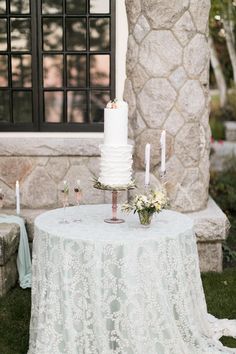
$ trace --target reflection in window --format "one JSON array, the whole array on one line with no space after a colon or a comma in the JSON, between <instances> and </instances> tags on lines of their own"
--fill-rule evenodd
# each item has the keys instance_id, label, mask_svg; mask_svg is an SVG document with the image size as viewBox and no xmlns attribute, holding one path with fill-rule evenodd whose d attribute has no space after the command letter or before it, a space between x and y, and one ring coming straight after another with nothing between
<instances>
[{"instance_id":1,"label":"reflection in window","mask_svg":"<svg viewBox=\"0 0 236 354\"><path fill-rule=\"evenodd\" d=\"M67 93L67 105L68 109L67 116L68 122L79 123L84 123L86 122L87 102L87 97L86 92L81 92L71 91Z\"/></svg>"},{"instance_id":2,"label":"reflection in window","mask_svg":"<svg viewBox=\"0 0 236 354\"><path fill-rule=\"evenodd\" d=\"M63 6L62 4L62 0L43 0L42 3L42 13L45 14L51 14L62 13Z\"/></svg>"},{"instance_id":3,"label":"reflection in window","mask_svg":"<svg viewBox=\"0 0 236 354\"><path fill-rule=\"evenodd\" d=\"M0 120L1 124L2 122L6 123L10 121L10 117L9 104L10 101L9 92L4 90L0 90Z\"/></svg>"},{"instance_id":4,"label":"reflection in window","mask_svg":"<svg viewBox=\"0 0 236 354\"><path fill-rule=\"evenodd\" d=\"M43 21L43 49L46 51L61 50L63 49L62 42L63 32L62 23L62 19L58 19L46 18Z\"/></svg>"},{"instance_id":5,"label":"reflection in window","mask_svg":"<svg viewBox=\"0 0 236 354\"><path fill-rule=\"evenodd\" d=\"M95 13L100 14L98 13L103 13L105 14L110 12L110 7L109 0L90 0L90 13Z\"/></svg>"},{"instance_id":6,"label":"reflection in window","mask_svg":"<svg viewBox=\"0 0 236 354\"><path fill-rule=\"evenodd\" d=\"M11 13L22 14L28 14L30 11L30 7L29 0L11 0L10 3L10 9Z\"/></svg>"},{"instance_id":7,"label":"reflection in window","mask_svg":"<svg viewBox=\"0 0 236 354\"><path fill-rule=\"evenodd\" d=\"M109 50L110 48L110 32L109 19L105 18L94 18L90 19L90 50L96 51L100 51Z\"/></svg>"},{"instance_id":8,"label":"reflection in window","mask_svg":"<svg viewBox=\"0 0 236 354\"><path fill-rule=\"evenodd\" d=\"M13 87L30 87L32 86L31 81L31 55L16 55L12 56L12 81Z\"/></svg>"},{"instance_id":9,"label":"reflection in window","mask_svg":"<svg viewBox=\"0 0 236 354\"><path fill-rule=\"evenodd\" d=\"M92 122L103 123L103 110L110 98L115 96L113 79L114 75L114 55L112 51L115 46L111 45L111 38L115 38L113 33L115 14L115 0L0 0L0 128L4 125L3 130L13 130L15 124L17 130L27 131L36 129L51 130L93 130ZM102 126L98 124L94 125L96 131L102 131Z\"/></svg>"},{"instance_id":10,"label":"reflection in window","mask_svg":"<svg viewBox=\"0 0 236 354\"><path fill-rule=\"evenodd\" d=\"M63 70L62 72L63 66L63 55L44 55L43 62L44 82L44 87L62 87L63 85Z\"/></svg>"},{"instance_id":11,"label":"reflection in window","mask_svg":"<svg viewBox=\"0 0 236 354\"><path fill-rule=\"evenodd\" d=\"M31 123L32 121L32 95L31 91L16 91L18 92L13 92L13 119L15 123Z\"/></svg>"},{"instance_id":12,"label":"reflection in window","mask_svg":"<svg viewBox=\"0 0 236 354\"><path fill-rule=\"evenodd\" d=\"M6 13L6 0L0 0L0 14L2 14Z\"/></svg>"},{"instance_id":13,"label":"reflection in window","mask_svg":"<svg viewBox=\"0 0 236 354\"><path fill-rule=\"evenodd\" d=\"M8 56L6 55L0 55L0 87L7 87L8 85Z\"/></svg>"},{"instance_id":14,"label":"reflection in window","mask_svg":"<svg viewBox=\"0 0 236 354\"><path fill-rule=\"evenodd\" d=\"M63 92L45 92L44 95L44 113L45 121L49 123L59 123L63 121Z\"/></svg>"},{"instance_id":15,"label":"reflection in window","mask_svg":"<svg viewBox=\"0 0 236 354\"><path fill-rule=\"evenodd\" d=\"M26 19L11 18L11 48L12 50L25 51L29 51L31 48L30 24L30 20Z\"/></svg>"},{"instance_id":16,"label":"reflection in window","mask_svg":"<svg viewBox=\"0 0 236 354\"><path fill-rule=\"evenodd\" d=\"M86 85L86 55L67 55L67 85L70 87L85 87Z\"/></svg>"},{"instance_id":17,"label":"reflection in window","mask_svg":"<svg viewBox=\"0 0 236 354\"><path fill-rule=\"evenodd\" d=\"M67 50L72 50L77 51L86 50L86 19L81 19L67 18L66 23L66 34Z\"/></svg>"},{"instance_id":18,"label":"reflection in window","mask_svg":"<svg viewBox=\"0 0 236 354\"><path fill-rule=\"evenodd\" d=\"M7 20L5 19L0 19L0 51L6 51L7 49Z\"/></svg>"},{"instance_id":19,"label":"reflection in window","mask_svg":"<svg viewBox=\"0 0 236 354\"><path fill-rule=\"evenodd\" d=\"M86 11L86 0L66 0L66 10L67 14L84 14Z\"/></svg>"},{"instance_id":20,"label":"reflection in window","mask_svg":"<svg viewBox=\"0 0 236 354\"><path fill-rule=\"evenodd\" d=\"M91 117L93 120L93 122L97 122L102 123L104 119L104 108L109 101L110 99L110 92L108 91L98 92L100 91L91 91L91 104L90 102L91 108Z\"/></svg>"},{"instance_id":21,"label":"reflection in window","mask_svg":"<svg viewBox=\"0 0 236 354\"><path fill-rule=\"evenodd\" d=\"M91 55L90 58L90 83L93 87L97 87L101 86L104 87L108 87L110 83L110 56L108 55Z\"/></svg>"}]
</instances>

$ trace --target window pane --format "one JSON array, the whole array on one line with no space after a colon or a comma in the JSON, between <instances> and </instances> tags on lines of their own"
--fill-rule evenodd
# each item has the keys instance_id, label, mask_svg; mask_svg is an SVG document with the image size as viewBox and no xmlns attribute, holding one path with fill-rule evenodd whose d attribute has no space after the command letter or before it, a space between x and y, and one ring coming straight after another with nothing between
<instances>
[{"instance_id":1,"label":"window pane","mask_svg":"<svg viewBox=\"0 0 236 354\"><path fill-rule=\"evenodd\" d=\"M96 19L92 18L94 19L90 19L90 50L94 50L98 51L109 50L110 46L110 22L108 18L98 18Z\"/></svg>"},{"instance_id":2,"label":"window pane","mask_svg":"<svg viewBox=\"0 0 236 354\"><path fill-rule=\"evenodd\" d=\"M30 26L30 20L26 19L19 19L13 18L15 19L11 19L11 49L13 50L22 51L27 50L28 52L31 48L31 40L30 31L31 33Z\"/></svg>"},{"instance_id":3,"label":"window pane","mask_svg":"<svg viewBox=\"0 0 236 354\"><path fill-rule=\"evenodd\" d=\"M0 14L2 14L6 13L6 0L0 0Z\"/></svg>"},{"instance_id":4,"label":"window pane","mask_svg":"<svg viewBox=\"0 0 236 354\"><path fill-rule=\"evenodd\" d=\"M23 14L27 14L30 13L30 9L29 0L11 0L11 4L10 7L11 13Z\"/></svg>"},{"instance_id":5,"label":"window pane","mask_svg":"<svg viewBox=\"0 0 236 354\"><path fill-rule=\"evenodd\" d=\"M30 87L32 86L31 79L31 55L14 55L16 56L12 56L12 81L13 87Z\"/></svg>"},{"instance_id":6,"label":"window pane","mask_svg":"<svg viewBox=\"0 0 236 354\"><path fill-rule=\"evenodd\" d=\"M74 51L86 50L86 19L73 19L67 18L66 25L66 34L67 50L76 50Z\"/></svg>"},{"instance_id":7,"label":"window pane","mask_svg":"<svg viewBox=\"0 0 236 354\"><path fill-rule=\"evenodd\" d=\"M0 19L0 50L2 51L6 51L7 49L7 20L5 19Z\"/></svg>"},{"instance_id":8,"label":"window pane","mask_svg":"<svg viewBox=\"0 0 236 354\"><path fill-rule=\"evenodd\" d=\"M32 123L32 94L30 91L22 92L16 91L18 92L13 92L13 119L15 123Z\"/></svg>"},{"instance_id":9,"label":"window pane","mask_svg":"<svg viewBox=\"0 0 236 354\"><path fill-rule=\"evenodd\" d=\"M66 12L69 14L81 14L86 13L86 0L66 0Z\"/></svg>"},{"instance_id":10,"label":"window pane","mask_svg":"<svg viewBox=\"0 0 236 354\"><path fill-rule=\"evenodd\" d=\"M104 108L110 100L110 92L108 91L99 92L95 91L91 91L91 115L90 120L93 122L97 122L102 123L104 120Z\"/></svg>"},{"instance_id":11,"label":"window pane","mask_svg":"<svg viewBox=\"0 0 236 354\"><path fill-rule=\"evenodd\" d=\"M9 93L8 91L4 91L0 90L0 122L9 122L10 120L9 103L10 99L9 97Z\"/></svg>"},{"instance_id":12,"label":"window pane","mask_svg":"<svg viewBox=\"0 0 236 354\"><path fill-rule=\"evenodd\" d=\"M108 87L110 83L110 56L108 55L91 55L90 58L90 82L91 86L97 86Z\"/></svg>"},{"instance_id":13,"label":"window pane","mask_svg":"<svg viewBox=\"0 0 236 354\"><path fill-rule=\"evenodd\" d=\"M86 85L86 56L84 55L68 55L67 58L67 85L70 87L85 87Z\"/></svg>"},{"instance_id":14,"label":"window pane","mask_svg":"<svg viewBox=\"0 0 236 354\"><path fill-rule=\"evenodd\" d=\"M86 92L79 92L71 91L67 93L67 108L68 106L67 118L68 122L78 123L82 123L86 122L87 102Z\"/></svg>"},{"instance_id":15,"label":"window pane","mask_svg":"<svg viewBox=\"0 0 236 354\"><path fill-rule=\"evenodd\" d=\"M58 19L46 18L43 21L43 50L47 51L58 50L62 50L63 48L62 42L63 34L62 19Z\"/></svg>"},{"instance_id":16,"label":"window pane","mask_svg":"<svg viewBox=\"0 0 236 354\"><path fill-rule=\"evenodd\" d=\"M44 83L44 87L59 87L63 86L63 55L45 55L43 59L43 63Z\"/></svg>"},{"instance_id":17,"label":"window pane","mask_svg":"<svg viewBox=\"0 0 236 354\"><path fill-rule=\"evenodd\" d=\"M90 0L90 13L109 13L110 11L110 9L109 0Z\"/></svg>"},{"instance_id":18,"label":"window pane","mask_svg":"<svg viewBox=\"0 0 236 354\"><path fill-rule=\"evenodd\" d=\"M0 55L0 87L7 87L8 85L8 59L7 55Z\"/></svg>"},{"instance_id":19,"label":"window pane","mask_svg":"<svg viewBox=\"0 0 236 354\"><path fill-rule=\"evenodd\" d=\"M45 121L49 123L59 123L63 121L63 92L45 92L44 95L44 107Z\"/></svg>"},{"instance_id":20,"label":"window pane","mask_svg":"<svg viewBox=\"0 0 236 354\"><path fill-rule=\"evenodd\" d=\"M43 0L42 3L42 13L45 14L49 14L62 13L62 0Z\"/></svg>"}]
</instances>

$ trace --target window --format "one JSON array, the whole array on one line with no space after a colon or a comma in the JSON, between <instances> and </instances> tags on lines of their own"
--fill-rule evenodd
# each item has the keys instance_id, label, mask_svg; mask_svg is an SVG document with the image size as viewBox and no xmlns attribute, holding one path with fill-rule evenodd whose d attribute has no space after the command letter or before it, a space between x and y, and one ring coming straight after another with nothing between
<instances>
[{"instance_id":1,"label":"window","mask_svg":"<svg viewBox=\"0 0 236 354\"><path fill-rule=\"evenodd\" d=\"M103 131L103 108L108 101L115 96L115 0L0 0L0 131Z\"/></svg>"}]
</instances>

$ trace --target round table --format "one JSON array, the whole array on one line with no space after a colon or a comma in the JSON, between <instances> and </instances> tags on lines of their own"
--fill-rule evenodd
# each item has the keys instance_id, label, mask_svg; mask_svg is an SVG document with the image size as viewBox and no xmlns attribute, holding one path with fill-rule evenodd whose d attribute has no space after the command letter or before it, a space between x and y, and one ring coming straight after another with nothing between
<instances>
[{"instance_id":1,"label":"round table","mask_svg":"<svg viewBox=\"0 0 236 354\"><path fill-rule=\"evenodd\" d=\"M53 210L40 215L35 222L35 235L33 248L32 305L29 354L184 354L204 354L236 353L236 351L223 347L216 337L215 332L216 323L212 324L209 320L199 269L197 249L192 220L186 216L172 211L164 211L155 217L150 228L143 228L139 223L137 215L126 216L126 223L117 225L105 224L102 219L110 215L111 205L94 205L69 208L67 212L70 224L61 224L63 209ZM73 222L78 216L82 219L80 223Z\"/></svg>"}]
</instances>

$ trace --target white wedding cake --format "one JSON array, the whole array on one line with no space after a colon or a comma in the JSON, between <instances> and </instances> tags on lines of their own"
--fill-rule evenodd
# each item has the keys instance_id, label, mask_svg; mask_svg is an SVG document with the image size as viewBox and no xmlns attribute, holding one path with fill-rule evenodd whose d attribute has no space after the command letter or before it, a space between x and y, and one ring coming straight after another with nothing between
<instances>
[{"instance_id":1,"label":"white wedding cake","mask_svg":"<svg viewBox=\"0 0 236 354\"><path fill-rule=\"evenodd\" d=\"M126 102L122 101L109 102L104 111L104 144L100 146L101 154L101 165L99 182L104 185L113 187L118 186L126 186L131 183L132 177L132 146L128 144L128 106Z\"/></svg>"}]
</instances>

